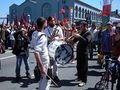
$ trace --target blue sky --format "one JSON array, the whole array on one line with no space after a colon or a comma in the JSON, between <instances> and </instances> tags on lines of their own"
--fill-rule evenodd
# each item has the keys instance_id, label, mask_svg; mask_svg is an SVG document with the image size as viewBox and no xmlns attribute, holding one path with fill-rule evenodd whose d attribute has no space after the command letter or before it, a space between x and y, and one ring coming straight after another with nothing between
<instances>
[{"instance_id":1,"label":"blue sky","mask_svg":"<svg viewBox=\"0 0 120 90\"><path fill-rule=\"evenodd\" d=\"M1 0L0 11L0 17L3 16L7 16L5 15L9 13L9 6L10 6L14 3L19 5L26 0ZM102 1L104 0L79 0L82 1L97 8L102 9L103 2ZM112 6L112 10L119 9L120 11L120 7L119 3L120 5L120 0L113 0ZM101 3L100 4L100 2L101 2Z\"/></svg>"}]
</instances>

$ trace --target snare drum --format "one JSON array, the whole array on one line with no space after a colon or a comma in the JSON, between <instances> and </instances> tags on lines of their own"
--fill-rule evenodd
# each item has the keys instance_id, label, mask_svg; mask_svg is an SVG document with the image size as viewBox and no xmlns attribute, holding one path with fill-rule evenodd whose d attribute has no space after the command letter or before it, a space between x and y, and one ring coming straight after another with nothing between
<instances>
[{"instance_id":1,"label":"snare drum","mask_svg":"<svg viewBox=\"0 0 120 90\"><path fill-rule=\"evenodd\" d=\"M71 45L67 44L65 41L61 41L55 40L56 41L52 41L48 46L48 49L50 58L52 58L57 61L58 64L62 64L62 65L66 64L70 62L71 59L72 61L73 55L73 47L72 49Z\"/></svg>"}]
</instances>

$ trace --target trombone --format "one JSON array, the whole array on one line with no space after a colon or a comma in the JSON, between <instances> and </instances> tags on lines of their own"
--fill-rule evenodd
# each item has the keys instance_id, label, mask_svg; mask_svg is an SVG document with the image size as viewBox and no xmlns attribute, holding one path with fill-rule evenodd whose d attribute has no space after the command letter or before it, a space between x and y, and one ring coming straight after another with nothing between
<instances>
[{"instance_id":1,"label":"trombone","mask_svg":"<svg viewBox=\"0 0 120 90\"><path fill-rule=\"evenodd\" d=\"M50 38L51 39L47 41L50 43L53 39L53 38L57 36L59 31L59 30L55 28L55 29L52 34Z\"/></svg>"}]
</instances>

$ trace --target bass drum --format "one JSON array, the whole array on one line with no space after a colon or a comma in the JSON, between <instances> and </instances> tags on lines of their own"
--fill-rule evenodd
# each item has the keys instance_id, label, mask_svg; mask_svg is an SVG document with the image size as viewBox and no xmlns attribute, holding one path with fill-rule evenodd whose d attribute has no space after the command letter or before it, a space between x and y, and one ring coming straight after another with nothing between
<instances>
[{"instance_id":1,"label":"bass drum","mask_svg":"<svg viewBox=\"0 0 120 90\"><path fill-rule=\"evenodd\" d=\"M72 49L71 45L68 44L64 41L60 41L54 40L56 41L52 41L48 46L48 49L50 58L52 58L52 59L57 61L57 63L63 65L68 63L72 60L73 56L73 47Z\"/></svg>"}]
</instances>

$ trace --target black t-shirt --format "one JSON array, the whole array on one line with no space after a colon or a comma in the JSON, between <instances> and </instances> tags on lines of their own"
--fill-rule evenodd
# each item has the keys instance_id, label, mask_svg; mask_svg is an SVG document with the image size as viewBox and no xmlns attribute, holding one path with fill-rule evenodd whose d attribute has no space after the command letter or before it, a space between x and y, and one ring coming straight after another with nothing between
<instances>
[{"instance_id":1,"label":"black t-shirt","mask_svg":"<svg viewBox=\"0 0 120 90\"><path fill-rule=\"evenodd\" d=\"M81 38L76 38L72 41L77 42L78 40L77 49L77 53L88 53L88 46L90 42L92 37L90 32L86 30L86 31L81 33L80 36L81 34L82 38L80 37Z\"/></svg>"}]
</instances>

